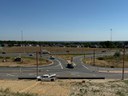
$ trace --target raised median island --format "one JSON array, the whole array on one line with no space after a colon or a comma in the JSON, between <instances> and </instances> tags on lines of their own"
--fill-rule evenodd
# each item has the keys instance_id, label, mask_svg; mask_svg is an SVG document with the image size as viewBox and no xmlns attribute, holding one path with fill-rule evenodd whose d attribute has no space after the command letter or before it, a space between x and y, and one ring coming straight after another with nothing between
<instances>
[{"instance_id":1,"label":"raised median island","mask_svg":"<svg viewBox=\"0 0 128 96\"><path fill-rule=\"evenodd\" d=\"M32 57L2 57L1 55L0 60L0 66L2 67L6 66L4 67L13 67L24 66L22 67L31 66L36 66L37 65L36 62L36 58ZM39 65L47 65L53 63L51 61L41 58L39 60Z\"/></svg>"}]
</instances>

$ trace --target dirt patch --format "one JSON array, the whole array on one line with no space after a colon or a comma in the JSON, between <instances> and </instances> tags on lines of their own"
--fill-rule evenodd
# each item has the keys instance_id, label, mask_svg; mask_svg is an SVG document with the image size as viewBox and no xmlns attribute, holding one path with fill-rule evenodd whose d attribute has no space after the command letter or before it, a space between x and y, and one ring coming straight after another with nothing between
<instances>
[{"instance_id":1,"label":"dirt patch","mask_svg":"<svg viewBox=\"0 0 128 96\"><path fill-rule=\"evenodd\" d=\"M73 57L77 56L81 56L76 54L77 55L73 54L75 55L70 55L66 54L64 55L56 55L56 57L65 59L66 60L72 60L73 58Z\"/></svg>"},{"instance_id":2,"label":"dirt patch","mask_svg":"<svg viewBox=\"0 0 128 96\"><path fill-rule=\"evenodd\" d=\"M70 92L70 87L69 82L65 82L65 84L63 81L49 82L42 82L30 80L31 81L25 80L26 81L22 80L20 81L4 80L0 80L0 84L1 88L8 88L13 92L19 92L23 93L21 92L28 93L34 93L39 95L40 96L69 96Z\"/></svg>"}]
</instances>

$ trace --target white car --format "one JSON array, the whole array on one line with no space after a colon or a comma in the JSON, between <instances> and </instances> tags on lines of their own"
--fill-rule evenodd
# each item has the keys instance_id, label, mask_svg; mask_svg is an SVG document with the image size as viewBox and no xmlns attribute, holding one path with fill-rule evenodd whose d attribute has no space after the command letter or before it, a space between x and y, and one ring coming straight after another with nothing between
<instances>
[{"instance_id":1,"label":"white car","mask_svg":"<svg viewBox=\"0 0 128 96\"><path fill-rule=\"evenodd\" d=\"M42 50L42 52L40 53L45 54L50 54L50 52L46 50Z\"/></svg>"},{"instance_id":2,"label":"white car","mask_svg":"<svg viewBox=\"0 0 128 96\"><path fill-rule=\"evenodd\" d=\"M44 74L43 76L37 76L37 80L40 81L55 81L56 79L56 74L50 74L52 75L48 74Z\"/></svg>"}]
</instances>

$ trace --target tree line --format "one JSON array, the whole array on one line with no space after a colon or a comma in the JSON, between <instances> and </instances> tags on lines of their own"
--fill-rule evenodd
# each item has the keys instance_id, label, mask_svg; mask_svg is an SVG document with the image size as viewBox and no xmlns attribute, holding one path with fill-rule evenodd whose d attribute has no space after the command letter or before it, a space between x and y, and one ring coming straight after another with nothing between
<instances>
[{"instance_id":1,"label":"tree line","mask_svg":"<svg viewBox=\"0 0 128 96\"><path fill-rule=\"evenodd\" d=\"M122 48L125 44L125 47L128 47L128 41L112 41L114 42L108 41L87 41L89 42L83 41L9 41L11 40L6 41L0 40L0 46L2 47L6 46L10 47L15 46L24 46L22 45L27 46L42 46L46 47L44 46L54 47L52 46L57 47L55 46L60 47L81 47L96 48Z\"/></svg>"}]
</instances>

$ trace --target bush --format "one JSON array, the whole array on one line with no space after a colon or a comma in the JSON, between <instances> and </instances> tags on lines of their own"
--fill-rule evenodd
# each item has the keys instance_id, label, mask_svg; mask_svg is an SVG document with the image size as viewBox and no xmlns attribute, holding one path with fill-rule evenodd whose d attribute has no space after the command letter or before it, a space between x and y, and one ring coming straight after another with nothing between
<instances>
[{"instance_id":1,"label":"bush","mask_svg":"<svg viewBox=\"0 0 128 96\"><path fill-rule=\"evenodd\" d=\"M115 52L114 57L116 57L116 58L121 56L120 52Z\"/></svg>"},{"instance_id":2,"label":"bush","mask_svg":"<svg viewBox=\"0 0 128 96\"><path fill-rule=\"evenodd\" d=\"M104 60L104 57L98 57L98 60Z\"/></svg>"}]
</instances>

